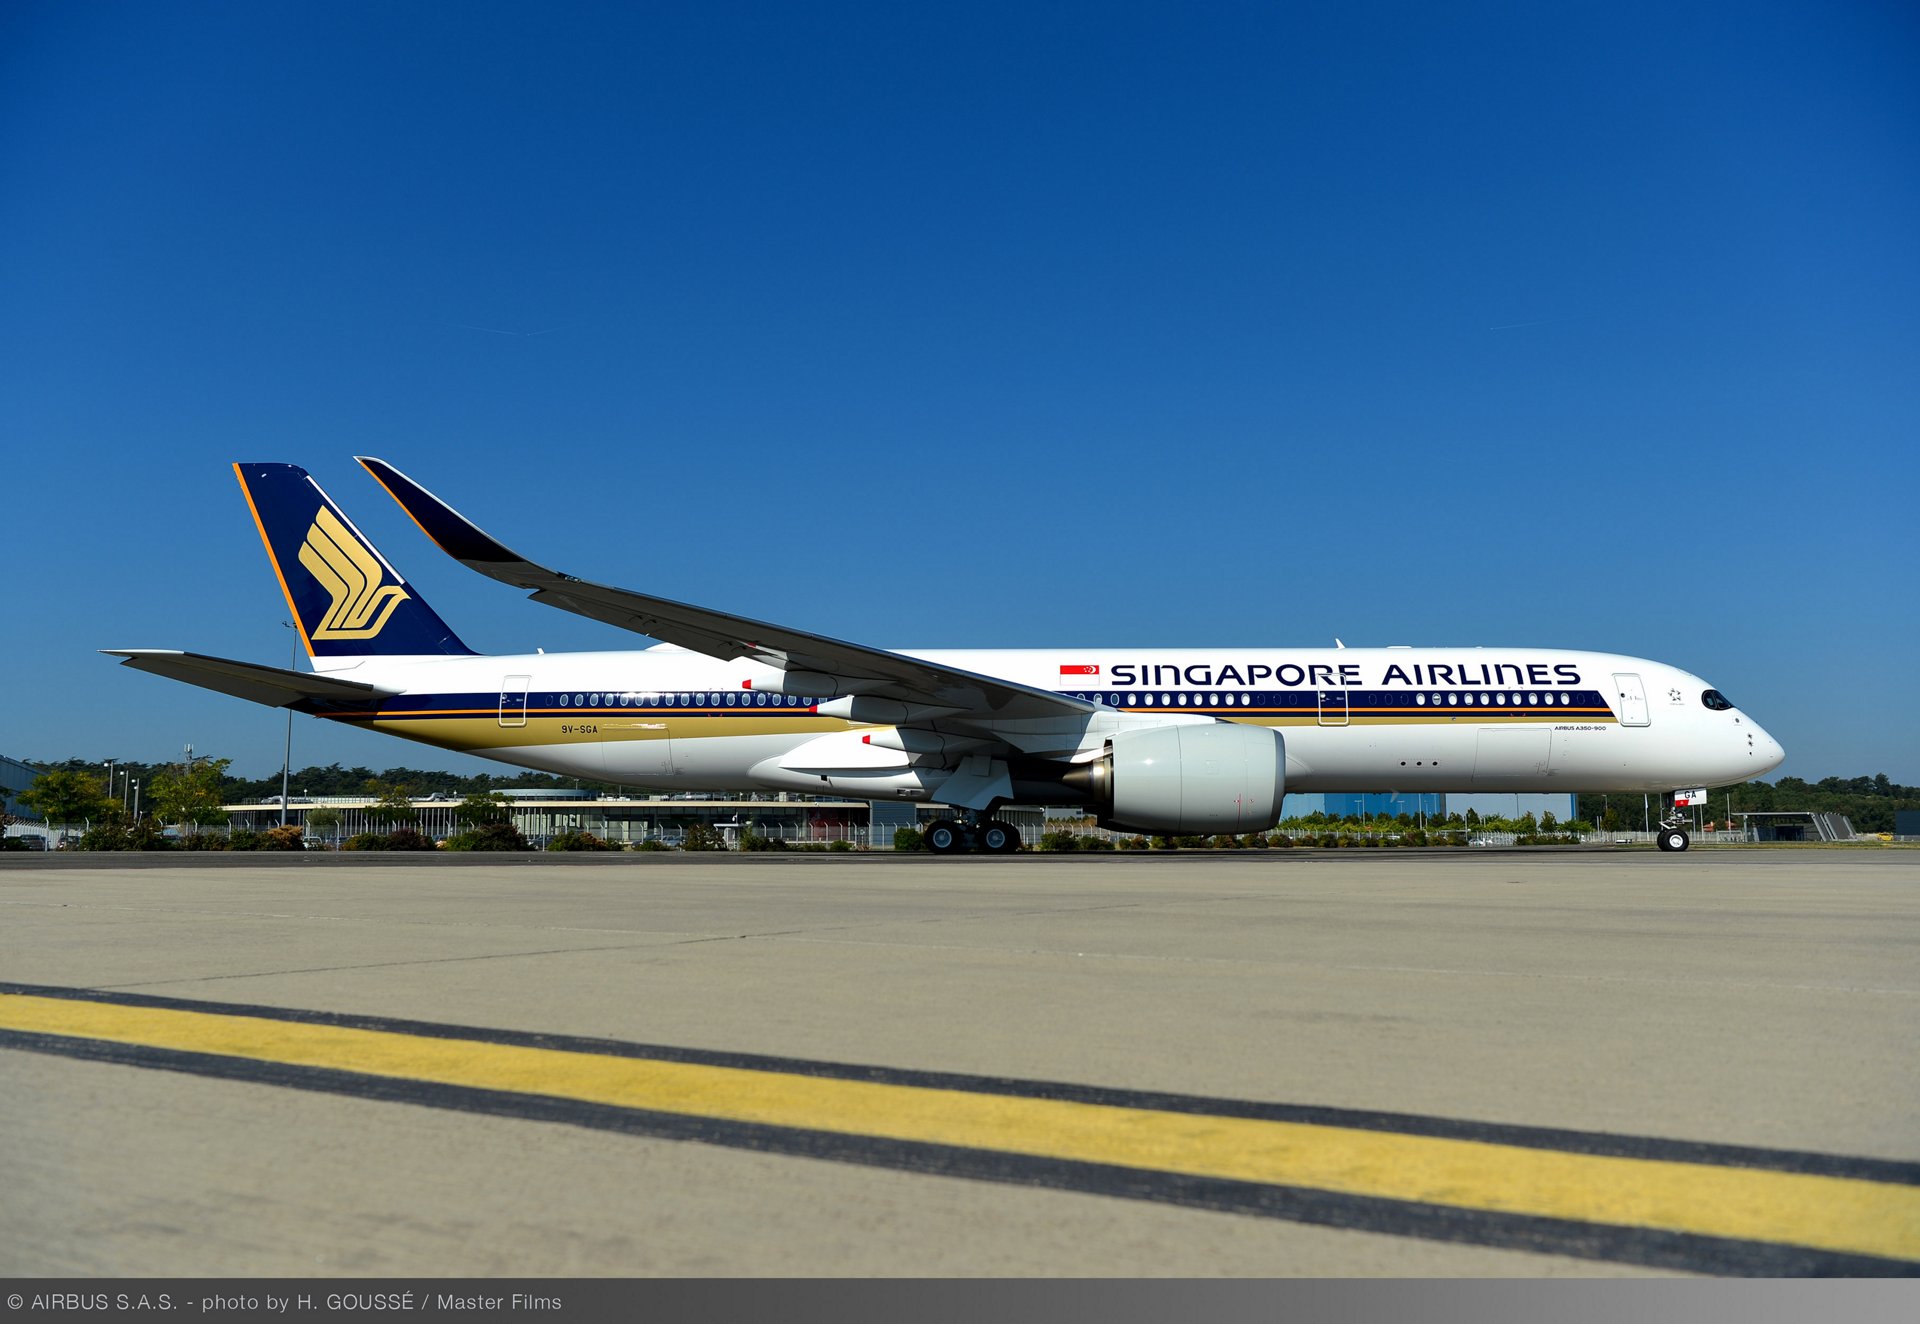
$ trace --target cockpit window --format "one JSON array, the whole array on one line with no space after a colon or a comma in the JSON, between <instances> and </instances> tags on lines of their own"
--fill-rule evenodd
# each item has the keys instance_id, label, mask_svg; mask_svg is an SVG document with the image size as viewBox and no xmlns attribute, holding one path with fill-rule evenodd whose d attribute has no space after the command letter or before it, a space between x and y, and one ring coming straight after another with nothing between
<instances>
[{"instance_id":1,"label":"cockpit window","mask_svg":"<svg viewBox=\"0 0 1920 1324\"><path fill-rule=\"evenodd\" d=\"M1707 689L1701 696L1704 706L1710 710L1719 711L1730 710L1735 706L1721 693L1714 689Z\"/></svg>"}]
</instances>

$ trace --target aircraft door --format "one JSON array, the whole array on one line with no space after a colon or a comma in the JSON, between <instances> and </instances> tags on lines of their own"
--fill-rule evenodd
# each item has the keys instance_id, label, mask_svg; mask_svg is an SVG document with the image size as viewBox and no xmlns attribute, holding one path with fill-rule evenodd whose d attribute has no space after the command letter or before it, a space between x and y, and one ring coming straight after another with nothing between
<instances>
[{"instance_id":1,"label":"aircraft door","mask_svg":"<svg viewBox=\"0 0 1920 1324\"><path fill-rule=\"evenodd\" d=\"M518 728L527 726L527 698L530 676L518 675L504 677L500 690L498 723L501 728Z\"/></svg>"},{"instance_id":2,"label":"aircraft door","mask_svg":"<svg viewBox=\"0 0 1920 1324\"><path fill-rule=\"evenodd\" d=\"M638 722L631 724L633 729L644 734L637 740L623 742L619 754L610 754L610 758L615 758L641 776L673 776L677 771L673 756L673 747L668 725L663 722Z\"/></svg>"},{"instance_id":3,"label":"aircraft door","mask_svg":"<svg viewBox=\"0 0 1920 1324\"><path fill-rule=\"evenodd\" d=\"M1649 708L1641 678L1637 673L1616 673L1613 677L1618 705L1617 710L1621 725L1645 727L1650 724Z\"/></svg>"},{"instance_id":4,"label":"aircraft door","mask_svg":"<svg viewBox=\"0 0 1920 1324\"><path fill-rule=\"evenodd\" d=\"M1349 724L1348 696L1346 689L1328 690L1318 690L1318 723L1322 726L1345 726Z\"/></svg>"}]
</instances>

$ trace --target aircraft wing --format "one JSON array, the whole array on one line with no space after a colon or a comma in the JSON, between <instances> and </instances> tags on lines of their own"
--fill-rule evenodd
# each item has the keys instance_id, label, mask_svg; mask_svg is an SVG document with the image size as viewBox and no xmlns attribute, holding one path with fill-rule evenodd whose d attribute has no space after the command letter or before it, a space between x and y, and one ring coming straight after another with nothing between
<instances>
[{"instance_id":1,"label":"aircraft wing","mask_svg":"<svg viewBox=\"0 0 1920 1324\"><path fill-rule=\"evenodd\" d=\"M272 707L365 706L400 693L359 682L175 650L100 650L105 654L124 658L123 665Z\"/></svg>"},{"instance_id":2,"label":"aircraft wing","mask_svg":"<svg viewBox=\"0 0 1920 1324\"><path fill-rule=\"evenodd\" d=\"M381 459L356 457L439 548L476 572L529 591L534 600L722 660L745 657L788 672L816 673L840 694L872 696L959 710L958 718L1022 719L1076 717L1095 711L1098 706L1048 691L928 662L883 650L588 581L533 563L499 543L423 487Z\"/></svg>"}]
</instances>

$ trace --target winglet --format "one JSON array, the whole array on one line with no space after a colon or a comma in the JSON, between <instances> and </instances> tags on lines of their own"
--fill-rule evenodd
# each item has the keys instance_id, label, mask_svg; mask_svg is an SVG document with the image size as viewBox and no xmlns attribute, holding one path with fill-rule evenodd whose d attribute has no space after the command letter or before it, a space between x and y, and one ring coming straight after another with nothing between
<instances>
[{"instance_id":1,"label":"winglet","mask_svg":"<svg viewBox=\"0 0 1920 1324\"><path fill-rule=\"evenodd\" d=\"M435 495L385 461L373 457L355 456L357 460L395 500L427 537L451 557L464 563L522 563L525 559L504 546L476 526Z\"/></svg>"}]
</instances>

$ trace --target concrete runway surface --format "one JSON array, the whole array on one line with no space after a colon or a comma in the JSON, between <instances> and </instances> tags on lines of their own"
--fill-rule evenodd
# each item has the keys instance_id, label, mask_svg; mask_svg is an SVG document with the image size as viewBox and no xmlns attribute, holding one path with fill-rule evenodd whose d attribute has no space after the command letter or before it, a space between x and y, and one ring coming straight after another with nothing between
<instances>
[{"instance_id":1,"label":"concrete runway surface","mask_svg":"<svg viewBox=\"0 0 1920 1324\"><path fill-rule=\"evenodd\" d=\"M1514 850L927 858L923 856L309 857L9 857L0 868L0 1275L1554 1275L1920 1272L1920 857L1895 851L1556 852Z\"/></svg>"}]
</instances>

